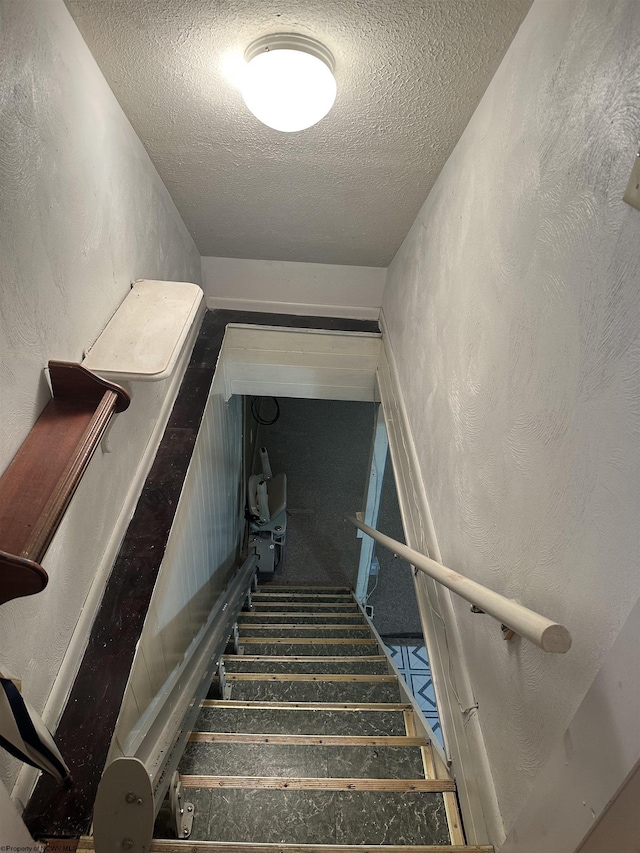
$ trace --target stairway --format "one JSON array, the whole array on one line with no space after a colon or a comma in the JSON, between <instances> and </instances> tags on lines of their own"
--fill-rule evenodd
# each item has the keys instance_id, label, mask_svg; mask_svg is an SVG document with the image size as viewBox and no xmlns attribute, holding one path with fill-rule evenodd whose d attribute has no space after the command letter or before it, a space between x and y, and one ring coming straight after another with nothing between
<instances>
[{"instance_id":1,"label":"stairway","mask_svg":"<svg viewBox=\"0 0 640 853\"><path fill-rule=\"evenodd\" d=\"M239 619L239 654L225 654L226 698L207 698L178 767L186 800L194 805L193 827L189 840L175 841L161 810L151 851L170 853L216 851L283 853L322 850L359 853L378 845L393 853L424 853L428 851L490 853L493 847L464 845L454 784L426 736L412 704L401 693L398 680L358 603L347 589L328 587L279 587L270 584L254 593L252 609L243 611Z\"/></svg>"}]
</instances>

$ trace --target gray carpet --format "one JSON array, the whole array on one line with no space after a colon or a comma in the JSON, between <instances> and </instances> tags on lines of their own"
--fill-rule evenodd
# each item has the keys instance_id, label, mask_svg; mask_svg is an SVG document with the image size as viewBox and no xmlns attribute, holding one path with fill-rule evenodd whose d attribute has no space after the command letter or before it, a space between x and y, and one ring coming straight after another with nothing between
<instances>
[{"instance_id":1,"label":"gray carpet","mask_svg":"<svg viewBox=\"0 0 640 853\"><path fill-rule=\"evenodd\" d=\"M273 582L277 584L331 584L351 586L355 584L360 546L354 529L343 517L362 509L376 406L370 403L279 398L281 413L277 422L270 426L260 426L257 443L267 445L274 475L285 470L288 484L287 520L287 544L284 563L276 572ZM409 566L379 547L377 553L381 568L377 587L368 600L375 608L374 624L383 636L401 637L420 635L420 624ZM378 525L380 530L404 543L404 539L391 464L387 460ZM270 414L274 408L266 399L263 412ZM372 590L376 578L369 583Z\"/></svg>"}]
</instances>

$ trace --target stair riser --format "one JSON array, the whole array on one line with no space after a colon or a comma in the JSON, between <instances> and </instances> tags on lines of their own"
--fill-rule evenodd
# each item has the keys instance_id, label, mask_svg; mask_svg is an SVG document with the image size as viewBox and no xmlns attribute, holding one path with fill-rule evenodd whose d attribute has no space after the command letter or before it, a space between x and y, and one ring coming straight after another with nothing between
<instances>
[{"instance_id":1,"label":"stair riser","mask_svg":"<svg viewBox=\"0 0 640 853\"><path fill-rule=\"evenodd\" d=\"M346 604L351 604L355 601L351 595L340 595L336 594L320 595L309 595L301 593L296 594L254 593L253 600L257 603L273 603L279 605L283 603L288 603L303 604L307 602L315 604L335 604L339 606Z\"/></svg>"},{"instance_id":2,"label":"stair riser","mask_svg":"<svg viewBox=\"0 0 640 853\"><path fill-rule=\"evenodd\" d=\"M414 779L425 778L421 751L419 747L390 747L295 745L188 743L179 767L180 774L197 775L210 775L212 766L218 775L249 776L278 776L312 778L331 778Z\"/></svg>"},{"instance_id":3,"label":"stair riser","mask_svg":"<svg viewBox=\"0 0 640 853\"><path fill-rule=\"evenodd\" d=\"M370 656L379 654L377 643L371 643L354 645L348 644L305 644L269 643L266 639L264 643L244 643L244 654L274 656L333 656L337 655L352 656Z\"/></svg>"},{"instance_id":4,"label":"stair riser","mask_svg":"<svg viewBox=\"0 0 640 853\"><path fill-rule=\"evenodd\" d=\"M348 587L303 586L288 585L284 586L275 584L265 584L260 587L259 592L269 594L301 594L312 595L316 593L323 595L351 595L351 591Z\"/></svg>"},{"instance_id":5,"label":"stair riser","mask_svg":"<svg viewBox=\"0 0 640 853\"><path fill-rule=\"evenodd\" d=\"M337 844L448 844L449 840L442 794L373 792L369 791L325 791L209 789L186 788L186 798L194 803L196 812L192 838L239 842Z\"/></svg>"},{"instance_id":6,"label":"stair riser","mask_svg":"<svg viewBox=\"0 0 640 853\"><path fill-rule=\"evenodd\" d=\"M276 682L232 681L231 698L237 700L264 701L317 702L356 702L371 703L400 701L400 693L397 684L358 682Z\"/></svg>"},{"instance_id":7,"label":"stair riser","mask_svg":"<svg viewBox=\"0 0 640 853\"><path fill-rule=\"evenodd\" d=\"M277 661L244 661L236 659L231 655L225 657L225 666L228 673L248 672L281 674L294 673L325 674L377 674L384 675L388 673L388 667L386 661L359 661L356 657L346 662Z\"/></svg>"},{"instance_id":8,"label":"stair riser","mask_svg":"<svg viewBox=\"0 0 640 853\"><path fill-rule=\"evenodd\" d=\"M403 712L393 711L347 711L268 709L247 709L203 708L195 725L196 730L204 731L289 734L329 735L398 736L406 735L406 731Z\"/></svg>"},{"instance_id":9,"label":"stair riser","mask_svg":"<svg viewBox=\"0 0 640 853\"><path fill-rule=\"evenodd\" d=\"M244 641L245 637L264 637L270 639L286 638L290 637L303 638L318 637L364 639L371 637L368 626L349 628L339 627L341 628L314 625L302 628L290 627L257 628L250 625L243 624L240 630L240 644Z\"/></svg>"},{"instance_id":10,"label":"stair riser","mask_svg":"<svg viewBox=\"0 0 640 853\"><path fill-rule=\"evenodd\" d=\"M361 615L361 612L355 603L340 603L342 604L330 603L320 604L312 602L308 602L304 603L300 602L266 602L263 600L254 599L252 603L252 612L261 612L278 613L285 612L290 613L298 611L302 613L348 613Z\"/></svg>"}]
</instances>

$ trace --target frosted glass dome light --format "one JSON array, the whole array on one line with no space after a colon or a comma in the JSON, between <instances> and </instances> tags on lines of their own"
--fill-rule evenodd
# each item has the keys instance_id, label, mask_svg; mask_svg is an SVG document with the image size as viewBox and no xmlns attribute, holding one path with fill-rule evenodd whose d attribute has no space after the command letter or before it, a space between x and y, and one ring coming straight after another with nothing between
<instances>
[{"instance_id":1,"label":"frosted glass dome light","mask_svg":"<svg viewBox=\"0 0 640 853\"><path fill-rule=\"evenodd\" d=\"M242 86L242 96L249 110L265 125L282 132L295 132L311 127L328 114L335 100L337 88L333 74L334 60L330 51L314 39L304 36L289 34L278 34L261 38L251 44L244 53L247 65Z\"/></svg>"}]
</instances>

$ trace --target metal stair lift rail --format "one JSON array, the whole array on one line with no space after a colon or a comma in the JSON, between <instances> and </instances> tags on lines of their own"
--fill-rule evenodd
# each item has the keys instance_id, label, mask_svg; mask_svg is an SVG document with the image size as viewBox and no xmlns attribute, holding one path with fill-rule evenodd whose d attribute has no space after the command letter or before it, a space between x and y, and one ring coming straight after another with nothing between
<instances>
[{"instance_id":1,"label":"metal stair lift rail","mask_svg":"<svg viewBox=\"0 0 640 853\"><path fill-rule=\"evenodd\" d=\"M257 558L252 554L243 563L212 610L200 641L167 691L158 701L157 712L128 754L111 761L105 769L98 789L94 811L94 842L97 853L110 853L115 849L126 849L134 853L149 853L154 822L164 798L198 712L201 700L206 695L239 614L255 581Z\"/></svg>"},{"instance_id":2,"label":"metal stair lift rail","mask_svg":"<svg viewBox=\"0 0 640 853\"><path fill-rule=\"evenodd\" d=\"M443 565L369 526L353 516L346 516L347 520L386 548L404 559L416 568L463 598L484 613L491 616L512 631L535 644L545 652L556 653L565 653L570 649L572 641L570 633L567 628L529 609L513 600L503 596Z\"/></svg>"}]
</instances>

